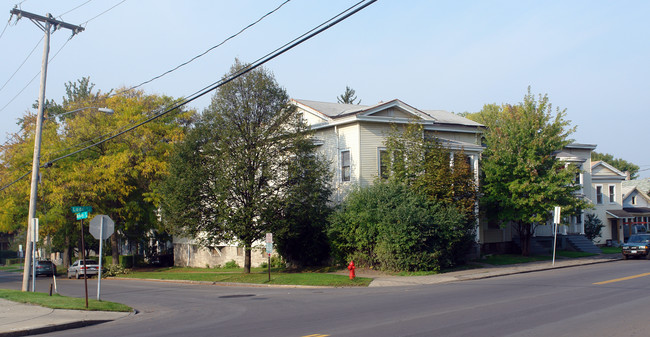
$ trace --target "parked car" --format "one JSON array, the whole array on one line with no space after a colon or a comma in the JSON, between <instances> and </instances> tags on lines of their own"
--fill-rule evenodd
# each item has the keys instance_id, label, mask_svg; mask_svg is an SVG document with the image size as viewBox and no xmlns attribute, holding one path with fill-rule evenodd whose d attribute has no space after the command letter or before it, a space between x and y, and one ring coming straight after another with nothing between
<instances>
[{"instance_id":1,"label":"parked car","mask_svg":"<svg viewBox=\"0 0 650 337\"><path fill-rule=\"evenodd\" d=\"M623 259L627 259L630 257L643 257L650 260L650 234L637 234L629 237L629 239L622 246L622 251Z\"/></svg>"},{"instance_id":2,"label":"parked car","mask_svg":"<svg viewBox=\"0 0 650 337\"><path fill-rule=\"evenodd\" d=\"M72 278L73 276L77 279L81 278L85 273L86 277L90 277L93 275L97 275L99 271L99 266L97 262L98 261L86 259L84 264L84 261L80 260L75 261L68 269L67 274L68 278Z\"/></svg>"},{"instance_id":3,"label":"parked car","mask_svg":"<svg viewBox=\"0 0 650 337\"><path fill-rule=\"evenodd\" d=\"M43 260L39 260L41 261L36 261L35 267L35 271L34 275L37 276L42 275L51 276L56 275L56 267L51 261Z\"/></svg>"}]
</instances>

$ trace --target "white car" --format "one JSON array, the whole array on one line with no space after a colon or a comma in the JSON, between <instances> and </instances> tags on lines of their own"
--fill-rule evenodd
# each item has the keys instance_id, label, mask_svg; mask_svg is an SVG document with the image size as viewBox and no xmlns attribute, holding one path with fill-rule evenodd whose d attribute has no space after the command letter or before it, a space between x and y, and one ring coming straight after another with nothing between
<instances>
[{"instance_id":1,"label":"white car","mask_svg":"<svg viewBox=\"0 0 650 337\"><path fill-rule=\"evenodd\" d=\"M77 280L85 274L87 278L93 275L97 275L99 271L99 266L97 262L98 261L86 259L84 264L84 261L80 260L75 261L68 269L67 274L68 278L72 278L74 276Z\"/></svg>"}]
</instances>

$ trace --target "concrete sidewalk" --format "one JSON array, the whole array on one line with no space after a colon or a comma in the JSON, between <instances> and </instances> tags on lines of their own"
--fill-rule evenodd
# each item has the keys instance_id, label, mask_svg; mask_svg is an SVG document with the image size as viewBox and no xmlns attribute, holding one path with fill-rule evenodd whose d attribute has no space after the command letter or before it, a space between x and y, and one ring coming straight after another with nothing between
<instances>
[{"instance_id":1,"label":"concrete sidewalk","mask_svg":"<svg viewBox=\"0 0 650 337\"><path fill-rule=\"evenodd\" d=\"M81 327L116 320L135 313L87 311L51 309L38 306L18 303L0 299L0 336L23 336ZM551 261L535 262L504 266L493 266L434 275L420 276L395 276L359 271L356 276L374 278L369 287L409 286L481 279L523 273L616 261L621 259L621 254L602 254L597 256L581 258L556 260L554 266Z\"/></svg>"},{"instance_id":2,"label":"concrete sidewalk","mask_svg":"<svg viewBox=\"0 0 650 337\"><path fill-rule=\"evenodd\" d=\"M597 256L578 258L564 259L556 259L555 264L549 261L532 262L505 266L487 266L483 268L472 269L433 275L421 276L408 276L410 277L384 275L374 276L364 275L363 271L356 276L365 277L373 277L370 287L402 286L428 284L434 284L458 281L483 279L508 275L563 268L600 263L611 262L623 259L620 254L602 254Z\"/></svg>"},{"instance_id":3,"label":"concrete sidewalk","mask_svg":"<svg viewBox=\"0 0 650 337\"><path fill-rule=\"evenodd\" d=\"M18 303L0 299L0 336L24 336L75 328L111 321L133 314L128 312L112 312L52 309L34 305Z\"/></svg>"}]
</instances>

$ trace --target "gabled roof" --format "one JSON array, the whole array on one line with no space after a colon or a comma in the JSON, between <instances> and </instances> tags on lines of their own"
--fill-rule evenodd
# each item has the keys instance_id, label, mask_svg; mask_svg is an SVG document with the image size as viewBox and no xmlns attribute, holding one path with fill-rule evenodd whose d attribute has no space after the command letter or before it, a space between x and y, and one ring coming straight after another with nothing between
<instances>
[{"instance_id":1,"label":"gabled roof","mask_svg":"<svg viewBox=\"0 0 650 337\"><path fill-rule=\"evenodd\" d=\"M429 110L425 111L415 108L399 99L395 99L387 102L381 102L375 105L370 106L366 105L346 104L314 101L299 99L292 99L299 107L312 114L330 122L347 117L356 117L362 119L365 117L371 117L380 112L391 109L396 109L408 116L410 116L414 119L437 124L445 124L476 127L484 127L479 123L475 122L468 119L443 110Z\"/></svg>"},{"instance_id":2,"label":"gabled roof","mask_svg":"<svg viewBox=\"0 0 650 337\"><path fill-rule=\"evenodd\" d=\"M650 203L650 196L635 186L629 186L623 185L622 188L623 200L627 199L636 189L637 193L637 194L644 198L646 201Z\"/></svg>"},{"instance_id":3,"label":"gabled roof","mask_svg":"<svg viewBox=\"0 0 650 337\"><path fill-rule=\"evenodd\" d=\"M650 178L646 178L644 179L639 179L623 181L622 184L623 187L632 186L639 188L637 189L639 190L645 193L646 193L650 192Z\"/></svg>"},{"instance_id":4,"label":"gabled roof","mask_svg":"<svg viewBox=\"0 0 650 337\"><path fill-rule=\"evenodd\" d=\"M603 161L594 161L596 162L592 162L592 167L591 165L592 173L592 178L602 177L606 177L620 179L624 179L628 176L626 174L617 169L611 165ZM594 170L595 170L600 167L601 167L605 168L613 173L612 175L608 175L606 176L598 174L594 174Z\"/></svg>"}]
</instances>

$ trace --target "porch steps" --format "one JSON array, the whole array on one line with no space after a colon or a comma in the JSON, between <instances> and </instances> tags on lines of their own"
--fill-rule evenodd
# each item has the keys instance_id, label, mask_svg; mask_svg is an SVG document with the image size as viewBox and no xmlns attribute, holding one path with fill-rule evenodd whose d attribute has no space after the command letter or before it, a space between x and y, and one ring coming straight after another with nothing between
<instances>
[{"instance_id":1,"label":"porch steps","mask_svg":"<svg viewBox=\"0 0 650 337\"><path fill-rule=\"evenodd\" d=\"M568 245L572 248L577 251L598 254L602 253L601 249L594 245L592 241L588 240L587 238L582 235L566 235L565 238Z\"/></svg>"}]
</instances>

